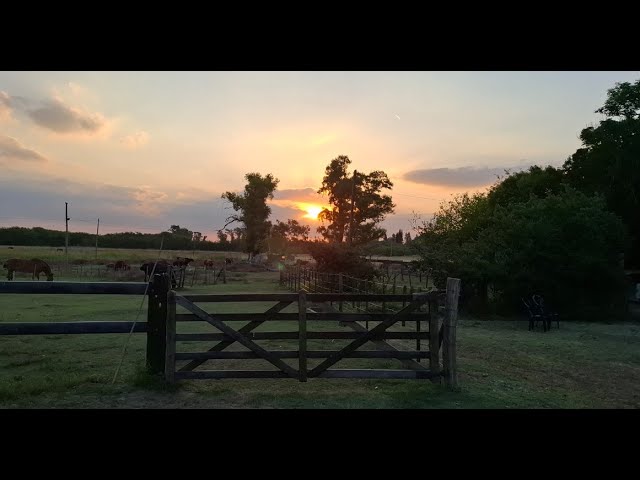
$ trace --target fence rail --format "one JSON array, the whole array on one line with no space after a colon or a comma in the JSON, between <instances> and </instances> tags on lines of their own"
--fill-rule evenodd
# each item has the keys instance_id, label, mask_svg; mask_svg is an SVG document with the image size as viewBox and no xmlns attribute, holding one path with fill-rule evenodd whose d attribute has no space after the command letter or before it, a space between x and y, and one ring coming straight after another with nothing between
<instances>
[{"instance_id":1,"label":"fence rail","mask_svg":"<svg viewBox=\"0 0 640 480\"><path fill-rule=\"evenodd\" d=\"M146 362L152 372L159 373L164 371L164 317L158 317L156 307L169 288L168 276L156 274L152 283L130 282L84 282L0 281L0 294L33 294L104 295L147 295L149 304L147 321L136 322L130 321L85 321L63 322L0 322L0 335L42 335L75 334L122 334L131 332L136 333L146 333L147 339Z\"/></svg>"},{"instance_id":2,"label":"fence rail","mask_svg":"<svg viewBox=\"0 0 640 480\"><path fill-rule=\"evenodd\" d=\"M4 293L11 294L109 294L132 295L143 295L147 289L147 283L135 282L72 282L4 281L0 281L0 294Z\"/></svg>"},{"instance_id":3,"label":"fence rail","mask_svg":"<svg viewBox=\"0 0 640 480\"><path fill-rule=\"evenodd\" d=\"M456 314L447 315L441 327L438 306L439 292L424 292L411 294L309 293L302 291L292 294L180 295L173 291L168 293L166 333L165 379L170 382L189 379L262 378L289 378L304 382L311 378L374 378L429 379L438 383L443 376L449 385L455 385L457 376L449 370L456 368L455 360L447 357L455 354L455 330ZM261 313L209 313L195 303L208 304L222 302L276 302L272 307ZM403 304L398 311L361 313L343 313L326 304L357 302L361 301ZM236 369L220 369L194 370L207 362L217 365L224 360L263 360L271 364L272 370ZM405 369L357 368L332 368L345 359L384 359L398 360ZM219 332L211 333L178 332L178 326L193 321L205 322L216 328ZM269 322L297 322L297 331L253 331ZM178 351L183 342L217 342L206 351ZM327 349L308 349L308 341L320 342L338 340L349 342L336 350L336 344L331 343ZM308 330L311 325L332 322L334 326L348 327L351 331L326 331ZM415 348L406 349L390 344L388 340L407 340L415 342ZM393 331L391 327L408 321L415 324L415 330ZM281 341L280 349L257 345L257 341ZM228 324L237 321L249 322L237 329ZM457 292L447 296L449 302L458 302ZM233 345L243 346L246 350L226 350ZM289 306L297 307L295 312L282 312ZM177 307L185 308L189 313L176 313ZM284 360L298 360L296 366ZM316 312L323 306L330 311ZM372 344L376 349L361 349ZM428 366L422 364L420 360L428 360ZM298 349L290 349L295 341ZM449 306L447 311L458 312ZM446 339L447 351L443 348Z\"/></svg>"},{"instance_id":4,"label":"fence rail","mask_svg":"<svg viewBox=\"0 0 640 480\"><path fill-rule=\"evenodd\" d=\"M167 383L187 379L210 378L291 378L304 382L311 378L393 378L445 380L448 385L456 385L456 328L459 279L447 279L445 318L441 326L438 304L441 292L416 292L408 294L351 291L308 293L303 290L296 293L181 295L170 289L170 278L165 274L156 274L151 283L95 282L0 282L0 294L67 294L148 295L147 322L117 321L40 322L0 323L0 335L94 334L111 333L146 333L146 357L148 369L153 373L163 373ZM268 361L275 370L194 370L206 362L259 359ZM216 304L221 302L246 304L252 302L275 303L263 313L209 313L195 303ZM383 359L399 361L405 370L372 368L332 368L345 359ZM342 305L379 302L390 308L381 312L342 312ZM207 323L218 329L217 333L198 333L178 332L176 326L198 321ZM206 351L192 352L176 351L178 342L217 342ZM297 326L297 331L253 331L266 323L280 321ZM295 350L290 342L285 350L276 350L255 343L264 340L294 341ZM333 322L332 331L316 331L313 326ZM408 349L405 341L402 347L389 343L390 339L415 342ZM416 329L392 330L401 322L403 327L407 321ZM325 350L316 348L321 341L330 342ZM246 347L244 351L227 349L233 345ZM246 322L239 329L230 325L239 321ZM337 348L337 340L348 341L346 345ZM177 314L178 305L189 313ZM289 365L285 360L297 361L297 366ZM337 331L335 327L347 327L348 331ZM291 306L296 312L283 311ZM339 310L332 307L334 303L339 305ZM177 362L188 362L177 367Z\"/></svg>"}]
</instances>

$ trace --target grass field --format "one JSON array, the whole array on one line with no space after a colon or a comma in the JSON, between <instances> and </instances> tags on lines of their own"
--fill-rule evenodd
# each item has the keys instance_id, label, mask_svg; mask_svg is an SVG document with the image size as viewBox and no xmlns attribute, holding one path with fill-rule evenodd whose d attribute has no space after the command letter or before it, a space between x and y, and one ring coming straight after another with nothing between
<instances>
[{"instance_id":1,"label":"grass field","mask_svg":"<svg viewBox=\"0 0 640 480\"><path fill-rule=\"evenodd\" d=\"M177 388L167 388L144 372L145 334L133 334L116 384L111 382L119 362L127 335L80 335L0 336L0 408L385 408L635 408L640 406L640 323L562 323L560 330L528 332L526 321L480 320L462 316L458 333L458 347L460 391L452 392L426 381L313 379L306 383L289 380L202 380L181 382ZM4 295L0 296L0 322L107 320L134 320L141 301L141 297L72 295ZM231 274L227 285L199 286L187 290L194 293L253 292L283 291L277 284L278 273L238 273ZM233 303L226 311L264 311L266 305L253 305L251 310ZM238 368L263 368L252 361L235 361ZM284 322L270 322L273 330ZM393 361L383 360L385 367L394 365ZM140 321L146 320L146 303ZM204 347L193 345L196 350Z\"/></svg>"},{"instance_id":2,"label":"grass field","mask_svg":"<svg viewBox=\"0 0 640 480\"><path fill-rule=\"evenodd\" d=\"M92 247L69 247L68 252L69 261L80 260L85 260L89 262L96 262L109 263L119 260L123 260L133 264L156 259L174 259L178 256L200 259L224 259L225 257L239 259L243 259L247 256L239 252L222 252L191 250L164 250L160 253L158 249L134 249L112 248L99 248L96 257L96 250ZM44 261L56 264L65 262L65 252L58 251L58 247L41 247L19 246L10 249L6 246L0 246L0 262L10 258L21 258L25 259L38 258Z\"/></svg>"}]
</instances>

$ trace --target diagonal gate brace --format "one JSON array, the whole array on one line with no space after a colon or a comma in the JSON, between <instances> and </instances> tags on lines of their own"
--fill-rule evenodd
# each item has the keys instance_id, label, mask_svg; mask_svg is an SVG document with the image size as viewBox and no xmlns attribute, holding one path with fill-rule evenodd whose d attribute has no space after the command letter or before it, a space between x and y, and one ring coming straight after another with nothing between
<instances>
[{"instance_id":1,"label":"diagonal gate brace","mask_svg":"<svg viewBox=\"0 0 640 480\"><path fill-rule=\"evenodd\" d=\"M308 372L308 377L315 377L342 359L347 355L382 333L388 328L408 314L419 308L422 303L417 301L411 303L399 311L392 317L382 322L359 338L355 340L345 347L329 357L313 369Z\"/></svg>"},{"instance_id":2,"label":"diagonal gate brace","mask_svg":"<svg viewBox=\"0 0 640 480\"><path fill-rule=\"evenodd\" d=\"M176 296L176 303L182 306L194 314L201 319L209 323L233 339L249 349L278 368L286 373L293 378L299 379L299 372L288 365L284 362L249 339L241 333L228 326L223 322L217 319L196 305L187 300L182 297Z\"/></svg>"},{"instance_id":3,"label":"diagonal gate brace","mask_svg":"<svg viewBox=\"0 0 640 480\"><path fill-rule=\"evenodd\" d=\"M239 329L237 333L244 334L249 333L256 328L272 318L274 314L278 313L294 302L286 301L281 301L266 311L264 319L252 321ZM223 340L208 350L210 352L222 351L236 342L236 340ZM201 360L193 360L183 366L179 369L180 372L193 370L207 361L205 358Z\"/></svg>"}]
</instances>

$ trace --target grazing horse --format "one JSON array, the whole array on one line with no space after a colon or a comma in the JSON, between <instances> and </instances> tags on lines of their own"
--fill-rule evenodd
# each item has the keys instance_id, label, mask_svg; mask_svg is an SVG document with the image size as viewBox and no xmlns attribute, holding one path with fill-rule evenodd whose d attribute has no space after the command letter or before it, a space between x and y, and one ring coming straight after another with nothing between
<instances>
[{"instance_id":1,"label":"grazing horse","mask_svg":"<svg viewBox=\"0 0 640 480\"><path fill-rule=\"evenodd\" d=\"M205 267L207 269L215 267L215 263L216 264L214 260L207 259L206 261L205 259L203 263Z\"/></svg>"},{"instance_id":2,"label":"grazing horse","mask_svg":"<svg viewBox=\"0 0 640 480\"><path fill-rule=\"evenodd\" d=\"M130 270L130 267L125 261L119 260L115 262L114 266L114 270Z\"/></svg>"},{"instance_id":3,"label":"grazing horse","mask_svg":"<svg viewBox=\"0 0 640 480\"><path fill-rule=\"evenodd\" d=\"M48 264L39 259L24 260L22 259L8 259L2 266L9 271L7 275L8 280L12 280L14 276L14 272L28 273L32 273L32 279L40 279L39 276L41 272L47 275L47 281L53 281L53 274Z\"/></svg>"},{"instance_id":4,"label":"grazing horse","mask_svg":"<svg viewBox=\"0 0 640 480\"><path fill-rule=\"evenodd\" d=\"M130 270L130 267L125 261L119 260L114 263L110 263L106 265L107 269L108 269L116 271L123 270Z\"/></svg>"},{"instance_id":5,"label":"grazing horse","mask_svg":"<svg viewBox=\"0 0 640 480\"><path fill-rule=\"evenodd\" d=\"M233 259L231 258L225 258L225 263L227 264L231 264L233 263Z\"/></svg>"},{"instance_id":6,"label":"grazing horse","mask_svg":"<svg viewBox=\"0 0 640 480\"><path fill-rule=\"evenodd\" d=\"M177 259L173 262L173 266L177 266L180 267L184 266L188 266L188 264L194 261L193 259L185 257L177 257Z\"/></svg>"}]
</instances>

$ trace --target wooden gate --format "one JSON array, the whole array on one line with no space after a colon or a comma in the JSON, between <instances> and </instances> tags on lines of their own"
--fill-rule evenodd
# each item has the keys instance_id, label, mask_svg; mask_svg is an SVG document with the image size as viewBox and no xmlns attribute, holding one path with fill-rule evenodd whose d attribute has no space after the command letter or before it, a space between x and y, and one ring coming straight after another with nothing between
<instances>
[{"instance_id":1,"label":"wooden gate","mask_svg":"<svg viewBox=\"0 0 640 480\"><path fill-rule=\"evenodd\" d=\"M168 382L187 379L258 378L291 378L304 382L311 378L352 378L429 379L438 383L443 376L448 385L456 385L455 341L459 279L448 279L444 322L439 314L437 293L425 293L406 295L321 294L313 293L206 295L180 295L173 291L169 291L167 300L165 377ZM329 301L366 301L401 302L406 306L394 313L340 313L326 306ZM231 303L260 302L273 305L265 311L257 313L209 313L196 303ZM253 360L267 361L272 370L244 369L217 369L195 370L204 363L211 361L219 365L222 360ZM331 368L347 359L396 359L405 368L399 369L380 368L376 365L365 368ZM183 322L204 322L217 330L213 333L177 333L177 325L188 325ZM205 351L176 351L177 342L212 342L217 342ZM345 346L329 349L309 349L309 340L314 346L329 341L335 345L335 340L348 341ZM296 349L282 350L260 345L257 341L276 341L281 344L297 345ZM278 322L279 331L254 331L271 322ZM406 342L396 346L388 342L398 340L415 341L415 348L407 349ZM350 331L325 330L327 325L350 327ZM240 328L229 326L235 322L248 322ZM190 313L176 313L177 306L182 307ZM288 324L296 327L295 331L281 329ZM375 347L366 351L359 348L369 344ZM325 312L317 312L317 305L325 307ZM423 340L428 344L428 350L423 350ZM308 365L317 359L322 360L312 366ZM399 322L405 323L409 327L400 327ZM428 366L420 362L428 358ZM240 344L245 350L236 349Z\"/></svg>"}]
</instances>

